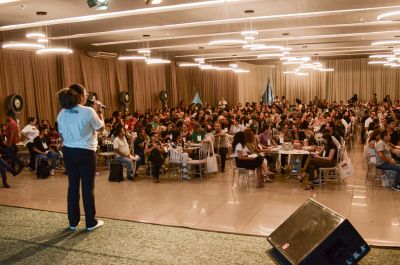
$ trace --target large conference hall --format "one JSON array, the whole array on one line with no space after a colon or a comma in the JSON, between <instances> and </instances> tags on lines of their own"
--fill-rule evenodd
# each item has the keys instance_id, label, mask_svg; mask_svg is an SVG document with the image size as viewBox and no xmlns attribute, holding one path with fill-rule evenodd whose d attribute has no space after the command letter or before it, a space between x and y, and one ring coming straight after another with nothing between
<instances>
[{"instance_id":1,"label":"large conference hall","mask_svg":"<svg viewBox=\"0 0 400 265\"><path fill-rule=\"evenodd\" d=\"M332 265L371 264L400 265L400 1L392 0L118 0L0 0L0 175L0 264L272 264Z\"/></svg>"}]
</instances>

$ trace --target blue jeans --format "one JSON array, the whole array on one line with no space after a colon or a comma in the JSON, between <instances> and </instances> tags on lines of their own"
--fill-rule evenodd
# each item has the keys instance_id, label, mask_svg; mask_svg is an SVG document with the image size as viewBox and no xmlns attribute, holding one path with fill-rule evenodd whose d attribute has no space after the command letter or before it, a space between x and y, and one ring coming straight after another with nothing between
<instances>
[{"instance_id":1,"label":"blue jeans","mask_svg":"<svg viewBox=\"0 0 400 265\"><path fill-rule=\"evenodd\" d=\"M35 164L37 165L37 162L39 158L41 159L50 160L51 164L51 166L50 164L51 169L55 169L57 164L58 155L57 153L53 151L49 151L47 154L47 155L40 154L36 154L36 160Z\"/></svg>"},{"instance_id":2,"label":"blue jeans","mask_svg":"<svg viewBox=\"0 0 400 265\"><path fill-rule=\"evenodd\" d=\"M118 156L116 159L116 161L122 164L125 164L127 167L127 177L130 178L132 177L132 169L133 163L131 159L129 158L124 157L122 156Z\"/></svg>"},{"instance_id":3,"label":"blue jeans","mask_svg":"<svg viewBox=\"0 0 400 265\"><path fill-rule=\"evenodd\" d=\"M395 185L400 185L400 165L398 164L394 164L384 163L382 164L377 166L377 168L381 169L390 170L396 171L395 181Z\"/></svg>"}]
</instances>

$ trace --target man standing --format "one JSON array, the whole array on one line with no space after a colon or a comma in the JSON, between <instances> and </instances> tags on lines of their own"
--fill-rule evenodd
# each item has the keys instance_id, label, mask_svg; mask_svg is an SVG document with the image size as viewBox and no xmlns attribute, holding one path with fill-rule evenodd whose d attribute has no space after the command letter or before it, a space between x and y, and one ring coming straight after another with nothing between
<instances>
[{"instance_id":1,"label":"man standing","mask_svg":"<svg viewBox=\"0 0 400 265\"><path fill-rule=\"evenodd\" d=\"M228 151L228 147L227 136L223 130L221 129L221 125L219 122L215 122L214 125L214 132L213 136L214 142L214 151L220 155L221 161L221 172L225 172L225 166L226 158Z\"/></svg>"},{"instance_id":2,"label":"man standing","mask_svg":"<svg viewBox=\"0 0 400 265\"><path fill-rule=\"evenodd\" d=\"M16 144L18 143L20 139L19 134L17 121L16 123L13 113L9 112L7 113L7 117L6 124L7 124L6 133L7 145L5 151L6 156L11 160L11 166L15 171L19 172L22 170L23 166L22 162L18 159L17 154L17 148ZM16 169L16 166L18 166L18 169Z\"/></svg>"}]
</instances>

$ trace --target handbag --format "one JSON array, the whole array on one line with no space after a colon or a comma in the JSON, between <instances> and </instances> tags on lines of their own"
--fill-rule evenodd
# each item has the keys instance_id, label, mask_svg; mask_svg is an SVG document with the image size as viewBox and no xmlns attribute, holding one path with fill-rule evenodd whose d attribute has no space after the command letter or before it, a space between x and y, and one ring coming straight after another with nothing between
<instances>
[{"instance_id":1,"label":"handbag","mask_svg":"<svg viewBox=\"0 0 400 265\"><path fill-rule=\"evenodd\" d=\"M207 173L214 173L218 172L218 168L217 161L214 151L213 143L210 140L211 144L211 150L212 151L208 152L208 155L206 159L207 165L206 163L207 169Z\"/></svg>"},{"instance_id":2,"label":"handbag","mask_svg":"<svg viewBox=\"0 0 400 265\"><path fill-rule=\"evenodd\" d=\"M348 156L346 150L344 150L343 157L342 161L338 164L339 172L341 179L344 179L353 175L354 171L353 172L353 167L351 161Z\"/></svg>"}]
</instances>

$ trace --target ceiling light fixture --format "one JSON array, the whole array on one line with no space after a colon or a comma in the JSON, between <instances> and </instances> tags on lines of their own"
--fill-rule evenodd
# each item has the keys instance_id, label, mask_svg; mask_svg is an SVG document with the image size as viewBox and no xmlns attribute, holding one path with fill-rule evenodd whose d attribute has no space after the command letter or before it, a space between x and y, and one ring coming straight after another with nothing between
<instances>
[{"instance_id":1,"label":"ceiling light fixture","mask_svg":"<svg viewBox=\"0 0 400 265\"><path fill-rule=\"evenodd\" d=\"M390 12L379 15L377 18L378 21L398 21L399 19L400 11L393 11L395 12Z\"/></svg>"},{"instance_id":2,"label":"ceiling light fixture","mask_svg":"<svg viewBox=\"0 0 400 265\"><path fill-rule=\"evenodd\" d=\"M217 40L211 41L210 40L209 45L214 46L212 45L216 46L233 45L242 45L247 44L247 41L238 39L220 39L222 40Z\"/></svg>"},{"instance_id":3,"label":"ceiling light fixture","mask_svg":"<svg viewBox=\"0 0 400 265\"><path fill-rule=\"evenodd\" d=\"M242 30L241 35L246 36L254 36L258 35L258 31L252 30L248 31L243 31Z\"/></svg>"},{"instance_id":4,"label":"ceiling light fixture","mask_svg":"<svg viewBox=\"0 0 400 265\"><path fill-rule=\"evenodd\" d=\"M201 65L198 63L180 63L179 66L182 67L196 67Z\"/></svg>"},{"instance_id":5,"label":"ceiling light fixture","mask_svg":"<svg viewBox=\"0 0 400 265\"><path fill-rule=\"evenodd\" d=\"M321 72L332 72L335 70L332 68L324 68L319 70Z\"/></svg>"},{"instance_id":6,"label":"ceiling light fixture","mask_svg":"<svg viewBox=\"0 0 400 265\"><path fill-rule=\"evenodd\" d=\"M284 48L283 46L275 45L261 45L261 43L259 47L251 48L251 50L263 50L274 49L283 50Z\"/></svg>"},{"instance_id":7,"label":"ceiling light fixture","mask_svg":"<svg viewBox=\"0 0 400 265\"><path fill-rule=\"evenodd\" d=\"M27 33L26 36L26 38L33 39L42 39L46 38L46 35L44 33L36 32L30 32L32 33Z\"/></svg>"},{"instance_id":8,"label":"ceiling light fixture","mask_svg":"<svg viewBox=\"0 0 400 265\"><path fill-rule=\"evenodd\" d=\"M244 69L234 69L233 71L238 74L243 73L248 73L251 71Z\"/></svg>"},{"instance_id":9,"label":"ceiling light fixture","mask_svg":"<svg viewBox=\"0 0 400 265\"><path fill-rule=\"evenodd\" d=\"M0 4L4 4L9 3L20 1L21 0L0 0Z\"/></svg>"},{"instance_id":10,"label":"ceiling light fixture","mask_svg":"<svg viewBox=\"0 0 400 265\"><path fill-rule=\"evenodd\" d=\"M120 56L119 55L118 60L146 60L146 57L144 56Z\"/></svg>"},{"instance_id":11,"label":"ceiling light fixture","mask_svg":"<svg viewBox=\"0 0 400 265\"><path fill-rule=\"evenodd\" d=\"M151 52L151 50L149 49L139 49L137 52L140 54L150 54Z\"/></svg>"},{"instance_id":12,"label":"ceiling light fixture","mask_svg":"<svg viewBox=\"0 0 400 265\"><path fill-rule=\"evenodd\" d=\"M8 30L12 30L24 28L53 25L73 23L90 21L122 17L137 15L150 14L164 12L178 11L196 8L201 8L207 6L219 5L223 4L224 5L228 3L241 1L243 0L211 0L209 1L195 2L183 4L164 6L160 6L145 8L129 10L106 13L102 14L90 15L51 20L20 24L10 25L0 27L0 31Z\"/></svg>"},{"instance_id":13,"label":"ceiling light fixture","mask_svg":"<svg viewBox=\"0 0 400 265\"><path fill-rule=\"evenodd\" d=\"M7 43L2 46L2 48L7 49L24 50L30 49L28 50L35 49L42 49L46 47L42 44L34 43L14 42L11 42L13 43Z\"/></svg>"},{"instance_id":14,"label":"ceiling light fixture","mask_svg":"<svg viewBox=\"0 0 400 265\"><path fill-rule=\"evenodd\" d=\"M375 55L370 55L369 58L390 58L394 56L393 54L373 54Z\"/></svg>"},{"instance_id":15,"label":"ceiling light fixture","mask_svg":"<svg viewBox=\"0 0 400 265\"><path fill-rule=\"evenodd\" d=\"M259 58L266 58L279 57L283 57L284 55L280 53L278 54L261 54L256 56Z\"/></svg>"},{"instance_id":16,"label":"ceiling light fixture","mask_svg":"<svg viewBox=\"0 0 400 265\"><path fill-rule=\"evenodd\" d=\"M49 40L45 38L41 38L36 41L39 43L48 43L49 41Z\"/></svg>"},{"instance_id":17,"label":"ceiling light fixture","mask_svg":"<svg viewBox=\"0 0 400 265\"><path fill-rule=\"evenodd\" d=\"M149 58L145 60L147 64L167 64L172 62L169 60L158 58Z\"/></svg>"},{"instance_id":18,"label":"ceiling light fixture","mask_svg":"<svg viewBox=\"0 0 400 265\"><path fill-rule=\"evenodd\" d=\"M281 63L284 65L299 65L300 64L301 66L302 62L300 61L289 61Z\"/></svg>"},{"instance_id":19,"label":"ceiling light fixture","mask_svg":"<svg viewBox=\"0 0 400 265\"><path fill-rule=\"evenodd\" d=\"M370 45L375 46L383 46L392 45L396 45L400 44L400 40L388 40L384 41L380 41L374 42Z\"/></svg>"},{"instance_id":20,"label":"ceiling light fixture","mask_svg":"<svg viewBox=\"0 0 400 265\"><path fill-rule=\"evenodd\" d=\"M47 48L41 49L36 51L36 53L40 55L51 54L58 54L62 55L71 54L73 53L73 50L68 48L64 48L60 47L58 48L54 47L56 48Z\"/></svg>"},{"instance_id":21,"label":"ceiling light fixture","mask_svg":"<svg viewBox=\"0 0 400 265\"><path fill-rule=\"evenodd\" d=\"M220 71L225 71L234 70L234 68L230 67L219 67L215 70Z\"/></svg>"},{"instance_id":22,"label":"ceiling light fixture","mask_svg":"<svg viewBox=\"0 0 400 265\"><path fill-rule=\"evenodd\" d=\"M241 48L247 49L260 48L266 46L262 44L247 44L245 45Z\"/></svg>"},{"instance_id":23,"label":"ceiling light fixture","mask_svg":"<svg viewBox=\"0 0 400 265\"><path fill-rule=\"evenodd\" d=\"M368 64L385 64L389 62L386 61L372 61L368 62Z\"/></svg>"},{"instance_id":24,"label":"ceiling light fixture","mask_svg":"<svg viewBox=\"0 0 400 265\"><path fill-rule=\"evenodd\" d=\"M151 4L152 5L156 5L161 3L163 1L161 0L145 0L145 4L147 5Z\"/></svg>"},{"instance_id":25,"label":"ceiling light fixture","mask_svg":"<svg viewBox=\"0 0 400 265\"><path fill-rule=\"evenodd\" d=\"M233 63L228 65L233 68L237 68L239 66L237 64Z\"/></svg>"}]
</instances>

